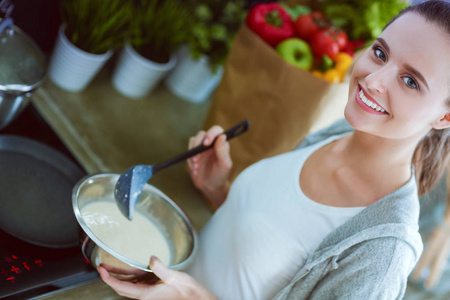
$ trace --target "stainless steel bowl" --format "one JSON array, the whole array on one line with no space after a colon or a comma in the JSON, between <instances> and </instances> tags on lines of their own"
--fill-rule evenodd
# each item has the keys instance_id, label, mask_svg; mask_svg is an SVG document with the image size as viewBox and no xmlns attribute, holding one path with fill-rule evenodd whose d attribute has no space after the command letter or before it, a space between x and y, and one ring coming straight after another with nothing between
<instances>
[{"instance_id":1,"label":"stainless steel bowl","mask_svg":"<svg viewBox=\"0 0 450 300\"><path fill-rule=\"evenodd\" d=\"M110 201L115 203L113 190L120 174L110 173L102 173L85 177L79 181L73 190L72 201L75 215L86 236L83 240L82 249L84 255L95 268L102 264L114 277L124 280L135 281L152 280L156 278L147 265L133 260L116 252L96 236L87 225L81 212L85 206L96 201ZM136 206L136 210L149 219L158 227L168 241L171 254L170 268L176 270L182 270L190 264L196 252L197 244L197 235L186 215L172 200L159 190L149 184L146 184Z\"/></svg>"}]
</instances>

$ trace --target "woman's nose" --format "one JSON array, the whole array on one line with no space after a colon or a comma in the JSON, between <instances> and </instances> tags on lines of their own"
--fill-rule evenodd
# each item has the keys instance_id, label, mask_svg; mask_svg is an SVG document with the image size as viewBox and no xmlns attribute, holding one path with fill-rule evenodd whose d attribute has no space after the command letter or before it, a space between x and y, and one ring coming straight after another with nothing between
<instances>
[{"instance_id":1,"label":"woman's nose","mask_svg":"<svg viewBox=\"0 0 450 300\"><path fill-rule=\"evenodd\" d=\"M373 92L382 94L387 92L387 83L392 80L392 76L394 72L395 71L390 68L386 66L384 67L379 69L371 73L365 77L365 81L367 88Z\"/></svg>"}]
</instances>

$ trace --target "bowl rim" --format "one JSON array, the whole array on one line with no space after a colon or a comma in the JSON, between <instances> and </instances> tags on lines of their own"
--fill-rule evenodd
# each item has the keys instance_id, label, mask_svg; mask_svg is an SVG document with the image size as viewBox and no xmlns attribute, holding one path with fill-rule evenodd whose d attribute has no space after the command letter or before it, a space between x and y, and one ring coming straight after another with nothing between
<instances>
[{"instance_id":1,"label":"bowl rim","mask_svg":"<svg viewBox=\"0 0 450 300\"><path fill-rule=\"evenodd\" d=\"M81 212L78 206L78 197L81 186L90 180L100 177L109 177L120 176L120 173L106 172L96 173L85 176L76 183L72 191L72 205L75 216L79 224L88 237L99 247L121 261L131 266L147 272L152 272L149 266L126 257L115 251L108 246L95 236L83 219ZM149 183L145 183L153 193L154 192L164 199L182 218L186 224L191 234L193 242L192 251L186 258L186 259L179 263L174 265L168 265L167 267L174 270L181 270L188 266L192 261L197 252L198 244L198 235L196 231L188 217L180 207L171 199L161 191Z\"/></svg>"}]
</instances>

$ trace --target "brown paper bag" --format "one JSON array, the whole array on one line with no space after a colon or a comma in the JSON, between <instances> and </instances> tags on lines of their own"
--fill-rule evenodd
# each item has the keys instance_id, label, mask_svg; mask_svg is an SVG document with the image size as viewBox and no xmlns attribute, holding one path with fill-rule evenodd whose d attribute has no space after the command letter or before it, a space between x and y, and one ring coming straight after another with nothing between
<instances>
[{"instance_id":1,"label":"brown paper bag","mask_svg":"<svg viewBox=\"0 0 450 300\"><path fill-rule=\"evenodd\" d=\"M291 150L311 131L325 126L343 116L343 111L348 95L348 83L332 84L286 62L266 43L243 24L236 36L230 51L225 67L223 77L216 90L203 127L206 129L215 124L221 125L225 129L245 119L250 119L250 128L248 132L230 142L233 164L231 179L235 178L244 168L261 159L282 153Z\"/></svg>"}]
</instances>

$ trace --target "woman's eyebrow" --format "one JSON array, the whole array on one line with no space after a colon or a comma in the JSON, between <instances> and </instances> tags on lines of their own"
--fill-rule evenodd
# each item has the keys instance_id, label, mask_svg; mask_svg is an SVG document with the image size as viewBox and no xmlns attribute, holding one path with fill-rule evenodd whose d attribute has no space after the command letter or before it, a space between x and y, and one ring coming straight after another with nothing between
<instances>
[{"instance_id":1,"label":"woman's eyebrow","mask_svg":"<svg viewBox=\"0 0 450 300\"><path fill-rule=\"evenodd\" d=\"M404 66L403 67L411 73L417 78L421 81L423 82L423 83L429 91L429 87L424 77L419 71L415 69L411 66L408 64L404 64Z\"/></svg>"},{"instance_id":2,"label":"woman's eyebrow","mask_svg":"<svg viewBox=\"0 0 450 300\"><path fill-rule=\"evenodd\" d=\"M417 70L408 64L404 64L403 67L411 73L421 81L423 82L423 83L429 91L429 87L426 81L424 76ZM379 37L379 38L376 39L385 49L389 54L390 50L390 49L387 43L384 39Z\"/></svg>"},{"instance_id":3,"label":"woman's eyebrow","mask_svg":"<svg viewBox=\"0 0 450 300\"><path fill-rule=\"evenodd\" d=\"M380 38L378 38L375 40L382 44L385 49L389 54L390 50L390 49L388 45L384 39L379 37Z\"/></svg>"}]
</instances>

